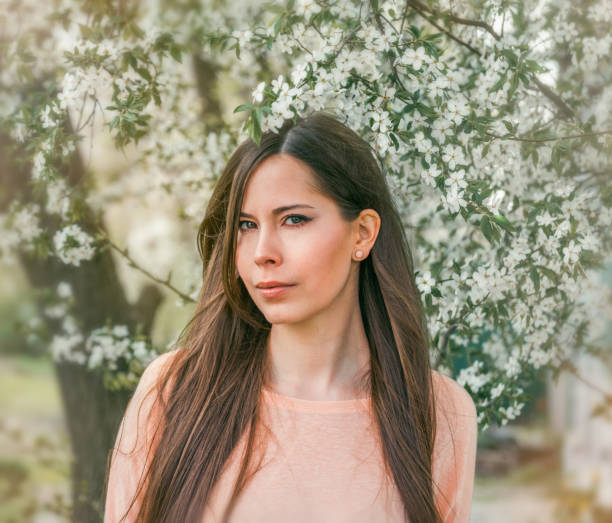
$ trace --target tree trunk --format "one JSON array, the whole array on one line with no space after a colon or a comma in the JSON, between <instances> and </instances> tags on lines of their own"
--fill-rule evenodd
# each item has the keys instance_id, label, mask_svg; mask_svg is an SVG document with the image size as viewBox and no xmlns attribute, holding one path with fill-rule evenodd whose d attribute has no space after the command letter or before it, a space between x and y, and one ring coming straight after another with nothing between
<instances>
[{"instance_id":1,"label":"tree trunk","mask_svg":"<svg viewBox=\"0 0 612 523\"><path fill-rule=\"evenodd\" d=\"M71 520L80 523L99 522L103 520L104 484L108 457L131 392L126 391L116 392L107 390L103 384L101 373L71 362L53 362L58 379L74 462L71 467L73 504ZM82 262L80 267L67 266L53 256L44 261L29 252L19 252L18 256L32 287L55 289L60 281L66 281L72 285L75 302L71 313L80 325L85 337L92 329L104 326L107 319L114 323L127 325L131 332L139 321L143 324L143 332L149 336L155 313L162 299L162 294L154 284L144 288L136 305L129 305L109 249L97 253L93 260ZM30 175L26 167L16 160L25 156L22 148L16 147L7 136L0 136L0 175L5 189L0 195L0 210L5 211L12 200L17 199L25 203L35 201L29 183ZM70 188L79 184L85 174L84 165L76 153L64 174ZM91 209L83 208L83 217L78 221L85 231L94 231L94 215ZM41 214L51 235L59 225L57 217Z\"/></svg>"}]
</instances>

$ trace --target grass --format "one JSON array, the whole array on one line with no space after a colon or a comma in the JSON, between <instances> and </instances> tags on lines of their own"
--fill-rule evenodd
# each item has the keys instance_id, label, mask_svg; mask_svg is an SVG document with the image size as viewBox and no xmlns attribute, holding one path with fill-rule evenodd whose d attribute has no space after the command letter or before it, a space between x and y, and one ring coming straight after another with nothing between
<instances>
[{"instance_id":1,"label":"grass","mask_svg":"<svg viewBox=\"0 0 612 523\"><path fill-rule=\"evenodd\" d=\"M70 478L70 456L67 435L64 427L61 397L52 364L47 359L21 355L0 355L0 406L3 416L0 426L0 522L19 522L28 521L45 506L45 500L51 502L55 493L68 494Z\"/></svg>"},{"instance_id":2,"label":"grass","mask_svg":"<svg viewBox=\"0 0 612 523\"><path fill-rule=\"evenodd\" d=\"M27 356L1 356L0 361L0 406L5 414L14 415L25 418L34 418L40 415L55 416L59 419L62 415L62 407L60 394L51 363L47 359Z\"/></svg>"}]
</instances>

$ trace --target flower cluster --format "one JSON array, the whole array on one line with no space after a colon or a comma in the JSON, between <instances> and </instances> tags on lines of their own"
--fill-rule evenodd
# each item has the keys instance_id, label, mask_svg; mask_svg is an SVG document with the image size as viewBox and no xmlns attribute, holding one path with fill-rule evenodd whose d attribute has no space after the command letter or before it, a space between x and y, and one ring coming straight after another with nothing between
<instances>
[{"instance_id":1,"label":"flower cluster","mask_svg":"<svg viewBox=\"0 0 612 523\"><path fill-rule=\"evenodd\" d=\"M88 368L92 369L98 367L113 370L117 370L120 361L128 362L135 359L145 366L154 359L157 354L144 340L134 340L130 338L128 328L123 325L116 325L111 328L107 327L96 329L90 333L85 343L85 347L88 358L87 363Z\"/></svg>"},{"instance_id":2,"label":"flower cluster","mask_svg":"<svg viewBox=\"0 0 612 523\"><path fill-rule=\"evenodd\" d=\"M82 261L91 260L95 254L94 241L92 237L81 229L79 225L75 224L71 224L57 231L53 237L53 241L57 255L64 263L71 264L78 267Z\"/></svg>"}]
</instances>

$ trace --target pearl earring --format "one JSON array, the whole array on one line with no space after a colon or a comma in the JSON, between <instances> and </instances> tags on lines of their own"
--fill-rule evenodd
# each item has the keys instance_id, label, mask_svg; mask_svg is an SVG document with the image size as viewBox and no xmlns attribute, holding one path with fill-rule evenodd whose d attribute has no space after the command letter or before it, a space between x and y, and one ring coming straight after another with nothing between
<instances>
[{"instance_id":1,"label":"pearl earring","mask_svg":"<svg viewBox=\"0 0 612 523\"><path fill-rule=\"evenodd\" d=\"M359 250L358 249L355 253L355 255L357 258L361 258L363 255L363 251Z\"/></svg>"}]
</instances>

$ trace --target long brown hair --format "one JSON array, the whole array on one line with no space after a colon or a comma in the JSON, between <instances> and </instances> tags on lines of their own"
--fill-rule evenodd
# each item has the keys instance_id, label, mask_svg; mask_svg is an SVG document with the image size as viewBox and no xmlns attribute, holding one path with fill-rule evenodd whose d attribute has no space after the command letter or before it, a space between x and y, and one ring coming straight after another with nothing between
<instances>
[{"instance_id":1,"label":"long brown hair","mask_svg":"<svg viewBox=\"0 0 612 523\"><path fill-rule=\"evenodd\" d=\"M321 190L336 202L345 220L354 220L364 208L377 210L382 222L371 254L359 264L359 302L370 351L370 366L366 381L371 393L372 414L379 431L387 477L392 478L402 498L406 519L416 522L441 522L433 493L432 458L436 427L436 413L428 346L429 337L421 301L414 279L412 254L380 164L367 142L329 113L322 112L285 122L278 132L265 132L259 146L249 138L239 146L229 160L216 185L198 232L198 247L203 263L203 284L194 316L176 341L180 348L156 386L162 414L150 467L139 486L143 493L137 521L154 522L199 521L227 459L243 435L246 439L246 448L226 515L248 481L259 415L259 399L266 368L266 340L271 326L253 302L237 273L235 259L239 215L248 179L263 160L278 153L290 154L310 167ZM163 391L171 382L171 393L164 396Z\"/></svg>"}]
</instances>

